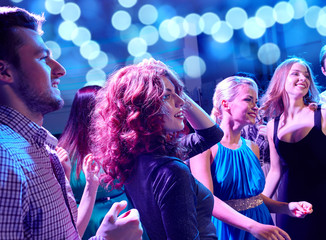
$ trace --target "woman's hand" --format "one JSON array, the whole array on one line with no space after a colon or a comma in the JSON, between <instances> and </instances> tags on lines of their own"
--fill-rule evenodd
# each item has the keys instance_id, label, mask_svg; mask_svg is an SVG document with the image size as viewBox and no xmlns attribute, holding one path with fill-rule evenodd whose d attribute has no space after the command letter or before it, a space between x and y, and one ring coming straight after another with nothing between
<instances>
[{"instance_id":1,"label":"woman's hand","mask_svg":"<svg viewBox=\"0 0 326 240\"><path fill-rule=\"evenodd\" d=\"M258 132L257 136L260 135L261 135L265 138L267 138L267 125L259 125L258 128Z\"/></svg>"},{"instance_id":2,"label":"woman's hand","mask_svg":"<svg viewBox=\"0 0 326 240\"><path fill-rule=\"evenodd\" d=\"M313 211L312 204L309 203L304 201L300 201L302 202L290 202L288 205L289 213L287 214L293 217L302 218L303 218L307 215L312 213Z\"/></svg>"},{"instance_id":3,"label":"woman's hand","mask_svg":"<svg viewBox=\"0 0 326 240\"><path fill-rule=\"evenodd\" d=\"M276 240L291 240L290 236L283 230L275 226L257 223L252 229L250 232L253 236L260 240L267 240L271 239Z\"/></svg>"},{"instance_id":4,"label":"woman's hand","mask_svg":"<svg viewBox=\"0 0 326 240\"><path fill-rule=\"evenodd\" d=\"M61 147L56 147L57 154L59 158L60 162L63 167L65 174L68 180L69 181L70 181L71 169L71 162L69 158L69 155L67 151Z\"/></svg>"},{"instance_id":5,"label":"woman's hand","mask_svg":"<svg viewBox=\"0 0 326 240\"><path fill-rule=\"evenodd\" d=\"M99 183L99 177L98 175L99 171L99 167L96 162L93 161L93 155L90 153L85 156L83 160L83 166L82 166L84 174L85 174L86 182L92 186L97 187L98 187Z\"/></svg>"}]
</instances>

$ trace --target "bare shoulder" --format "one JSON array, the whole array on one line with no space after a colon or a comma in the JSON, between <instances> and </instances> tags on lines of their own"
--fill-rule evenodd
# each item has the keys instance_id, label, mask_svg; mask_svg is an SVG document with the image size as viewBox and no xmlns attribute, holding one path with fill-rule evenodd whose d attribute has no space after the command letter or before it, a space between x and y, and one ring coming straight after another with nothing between
<instances>
[{"instance_id":1,"label":"bare shoulder","mask_svg":"<svg viewBox=\"0 0 326 240\"><path fill-rule=\"evenodd\" d=\"M218 144L213 145L210 149L212 158L214 158L216 156L218 149Z\"/></svg>"},{"instance_id":2,"label":"bare shoulder","mask_svg":"<svg viewBox=\"0 0 326 240\"><path fill-rule=\"evenodd\" d=\"M245 139L247 146L254 152L258 159L259 159L259 148L257 144L250 140Z\"/></svg>"},{"instance_id":3,"label":"bare shoulder","mask_svg":"<svg viewBox=\"0 0 326 240\"><path fill-rule=\"evenodd\" d=\"M322 117L321 122L322 120L322 128L324 133L326 134L326 103L324 103L323 105L322 103L321 109L321 113Z\"/></svg>"}]
</instances>

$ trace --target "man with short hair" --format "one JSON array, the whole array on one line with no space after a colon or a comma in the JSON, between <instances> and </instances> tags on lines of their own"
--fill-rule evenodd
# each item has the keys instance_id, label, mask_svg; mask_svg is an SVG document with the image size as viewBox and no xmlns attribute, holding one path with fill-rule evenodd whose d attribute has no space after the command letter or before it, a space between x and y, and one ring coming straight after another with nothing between
<instances>
[{"instance_id":1,"label":"man with short hair","mask_svg":"<svg viewBox=\"0 0 326 240\"><path fill-rule=\"evenodd\" d=\"M41 36L42 32L41 27L44 20L42 16L32 14L23 9L6 7L0 7L0 239L80 239L75 225L77 214L77 204L71 196L71 188L67 187L64 172L55 150L57 139L42 127L44 115L61 108L63 103L58 86L61 77L65 75L65 69L56 61L52 57ZM100 226L94 239L140 239L142 231L137 210L132 209L129 215L117 216L126 204L122 202L113 205Z\"/></svg>"},{"instance_id":2,"label":"man with short hair","mask_svg":"<svg viewBox=\"0 0 326 240\"><path fill-rule=\"evenodd\" d=\"M320 60L321 70L324 76L325 75L326 77L326 60L325 62L326 58L326 45L325 45L321 48L320 55ZM320 103L326 103L326 91L323 92L319 95L320 99Z\"/></svg>"}]
</instances>

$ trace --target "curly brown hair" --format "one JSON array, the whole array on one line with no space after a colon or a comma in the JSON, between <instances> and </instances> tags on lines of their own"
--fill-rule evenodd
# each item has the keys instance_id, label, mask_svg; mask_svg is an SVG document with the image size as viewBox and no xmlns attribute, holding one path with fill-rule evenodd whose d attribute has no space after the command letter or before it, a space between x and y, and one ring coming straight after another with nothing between
<instances>
[{"instance_id":1,"label":"curly brown hair","mask_svg":"<svg viewBox=\"0 0 326 240\"><path fill-rule=\"evenodd\" d=\"M105 173L102 175L101 180L114 188L120 188L128 178L135 164L136 159L140 154L149 153L181 157L183 150L178 144L178 139L175 137L168 136L163 127L163 107L164 83L161 77L165 76L174 84L177 94L182 96L183 92L183 85L174 72L161 62L150 58L136 65L127 66L110 75L105 87L98 92L96 99L96 105L92 122L92 132L91 136L92 140L93 152L96 161L100 162Z\"/></svg>"}]
</instances>

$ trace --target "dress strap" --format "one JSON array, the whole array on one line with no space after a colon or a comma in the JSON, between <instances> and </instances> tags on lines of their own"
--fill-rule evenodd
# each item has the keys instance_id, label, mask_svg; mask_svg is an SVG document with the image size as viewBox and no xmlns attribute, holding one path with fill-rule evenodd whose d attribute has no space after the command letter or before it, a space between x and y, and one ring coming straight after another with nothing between
<instances>
[{"instance_id":1,"label":"dress strap","mask_svg":"<svg viewBox=\"0 0 326 240\"><path fill-rule=\"evenodd\" d=\"M280 119L280 116L276 116L278 117L275 117L274 122L274 129L273 140L274 144L276 143L277 135L278 127Z\"/></svg>"},{"instance_id":2,"label":"dress strap","mask_svg":"<svg viewBox=\"0 0 326 240\"><path fill-rule=\"evenodd\" d=\"M321 126L321 105L318 105L318 106L314 113L314 126L321 130L322 129Z\"/></svg>"}]
</instances>

